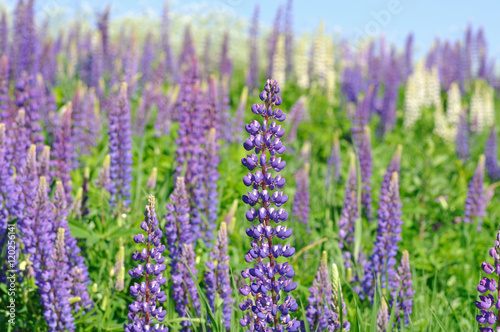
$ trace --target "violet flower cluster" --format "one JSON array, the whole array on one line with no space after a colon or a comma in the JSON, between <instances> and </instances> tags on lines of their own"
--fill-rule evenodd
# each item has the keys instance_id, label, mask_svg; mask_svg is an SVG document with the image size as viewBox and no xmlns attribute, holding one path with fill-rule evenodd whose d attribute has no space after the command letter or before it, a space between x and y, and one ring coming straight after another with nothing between
<instances>
[{"instance_id":1,"label":"violet flower cluster","mask_svg":"<svg viewBox=\"0 0 500 332\"><path fill-rule=\"evenodd\" d=\"M202 215L200 209L203 204L203 200L204 194L200 179L203 177L203 150L202 146L203 140L202 120L203 112L202 94L200 90L198 67L198 63L196 58L191 58L191 65L183 76L176 107L179 123L178 137L177 141L175 178L184 175L185 183L189 196L189 201L191 225L191 229L194 245L198 239L202 237Z\"/></svg>"},{"instance_id":2,"label":"violet flower cluster","mask_svg":"<svg viewBox=\"0 0 500 332\"><path fill-rule=\"evenodd\" d=\"M348 269L353 267L352 254L352 247L354 243L354 238L355 222L359 215L358 209L357 188L357 172L354 158L352 155L349 169L344 201L344 205L342 209L340 219L338 224L339 228L338 234L340 238L339 245L340 249L341 249L345 267Z\"/></svg>"},{"instance_id":3,"label":"violet flower cluster","mask_svg":"<svg viewBox=\"0 0 500 332\"><path fill-rule=\"evenodd\" d=\"M472 223L477 217L478 221L478 230L481 230L482 218L485 214L484 186L484 176L485 158L482 154L479 159L478 165L472 178L469 183L468 187L467 196L465 202L465 206L463 222L468 223Z\"/></svg>"},{"instance_id":4,"label":"violet flower cluster","mask_svg":"<svg viewBox=\"0 0 500 332\"><path fill-rule=\"evenodd\" d=\"M365 271L362 283L362 287L364 292L370 301L373 301L374 294L378 286L393 292L397 287L396 268L397 261L395 257L398 251L398 243L401 239L401 227L403 223L401 216L401 211L402 205L399 199L399 193L398 172L393 172L390 180L383 192L381 190L381 195L379 203L377 235L372 254L370 256L369 261L364 267ZM381 284L377 285L379 278Z\"/></svg>"},{"instance_id":5,"label":"violet flower cluster","mask_svg":"<svg viewBox=\"0 0 500 332\"><path fill-rule=\"evenodd\" d=\"M109 132L110 166L110 173L111 185L109 186L111 195L110 204L118 207L119 211L123 208L127 208L131 202L130 195L132 176L132 155L130 113L130 109L127 91L127 83L122 83L114 106L109 113Z\"/></svg>"},{"instance_id":6,"label":"violet flower cluster","mask_svg":"<svg viewBox=\"0 0 500 332\"><path fill-rule=\"evenodd\" d=\"M500 168L498 164L498 139L496 131L494 126L492 126L490 132L488 139L486 143L484 153L486 160L485 159L487 173L491 181L495 182L500 180Z\"/></svg>"},{"instance_id":7,"label":"violet flower cluster","mask_svg":"<svg viewBox=\"0 0 500 332\"><path fill-rule=\"evenodd\" d=\"M168 213L165 217L166 221L165 232L169 252L170 264L171 269L170 273L172 281L172 297L175 303L175 309L180 317L188 317L188 313L190 298L192 301L192 305L198 312L200 306L196 287L188 286L188 281L192 283L192 278L187 267L183 262L183 254L185 255L187 246L190 246L193 241L193 236L191 230L191 225L189 215L189 202L187 196L186 186L183 177L178 177L174 191L170 196L171 203L166 206ZM187 320L181 322L183 332L190 331L191 322ZM195 266L190 266L191 272L196 275Z\"/></svg>"},{"instance_id":8,"label":"violet flower cluster","mask_svg":"<svg viewBox=\"0 0 500 332\"><path fill-rule=\"evenodd\" d=\"M371 187L372 165L371 138L370 129L366 126L365 126L362 134L361 141L358 152L360 168L361 182L362 183L361 202L364 212L370 222L372 221L372 209L371 205L372 201Z\"/></svg>"},{"instance_id":9,"label":"violet flower cluster","mask_svg":"<svg viewBox=\"0 0 500 332\"><path fill-rule=\"evenodd\" d=\"M206 295L212 312L215 312L215 305L217 297L223 301L222 310L224 317L224 324L227 331L230 331L231 325L231 319L232 305L234 301L231 296L232 294L231 281L229 271L228 239L227 236L227 224L222 221L214 248L210 254L210 259L206 264L207 270L204 275L206 287Z\"/></svg>"},{"instance_id":10,"label":"violet flower cluster","mask_svg":"<svg viewBox=\"0 0 500 332\"><path fill-rule=\"evenodd\" d=\"M333 284L331 284L328 268L328 260L327 253L324 251L322 255L322 259L315 278L313 282L313 286L309 288L310 294L308 298L309 305L306 310L306 316L310 331L340 331L340 316L344 317L342 327L344 331L350 330L350 323L346 320L347 314L346 306L339 291L338 272L334 263L334 272Z\"/></svg>"},{"instance_id":11,"label":"violet flower cluster","mask_svg":"<svg viewBox=\"0 0 500 332\"><path fill-rule=\"evenodd\" d=\"M73 201L71 194L72 189L71 180L71 175L70 173L73 168L74 146L71 139L72 135L72 124L71 120L72 116L72 103L68 103L60 124L59 128L57 128L54 139L51 166L52 165L51 178L56 178L62 181L66 195L66 201L70 203Z\"/></svg>"},{"instance_id":12,"label":"violet flower cluster","mask_svg":"<svg viewBox=\"0 0 500 332\"><path fill-rule=\"evenodd\" d=\"M398 321L399 325L402 325L400 320L402 315L404 315L404 325L408 326L410 321L408 317L412 314L413 302L413 298L414 292L412 286L413 286L411 268L410 270L409 254L407 250L403 250L402 256L400 264L397 270L397 277L399 285L399 293L397 293L397 298L395 299L398 312Z\"/></svg>"},{"instance_id":13,"label":"violet flower cluster","mask_svg":"<svg viewBox=\"0 0 500 332\"><path fill-rule=\"evenodd\" d=\"M500 277L500 230L497 234L494 246L489 250L489 254L494 260L494 264L483 262L480 267L487 276L486 276L481 279L477 287L477 291L482 295L479 295L479 301L475 301L475 305L480 311L476 318L478 324L486 326L480 327L480 332L496 332L500 327L500 316L495 312L500 312L500 302L498 296L498 289L499 291L498 281ZM493 273L493 277L488 277L488 276Z\"/></svg>"},{"instance_id":14,"label":"violet flower cluster","mask_svg":"<svg viewBox=\"0 0 500 332\"><path fill-rule=\"evenodd\" d=\"M460 116L455 139L456 152L458 157L462 162L466 162L468 159L470 154L469 149L469 126L467 118L467 112L463 110Z\"/></svg>"},{"instance_id":15,"label":"violet flower cluster","mask_svg":"<svg viewBox=\"0 0 500 332\"><path fill-rule=\"evenodd\" d=\"M166 316L166 312L161 305L166 301L167 297L161 288L167 281L163 274L166 268L165 259L162 255L165 250L165 246L160 241L163 234L160 228L155 209L155 200L154 196L150 196L145 211L145 219L141 224L141 228L146 234L140 233L134 236L134 242L138 244L145 244L145 248L132 254L132 259L139 264L129 271L130 276L135 279L146 278L140 284L136 282L130 286L130 295L136 299L128 306L129 311L128 318L131 323L124 324L124 328L125 332L151 331L158 332L168 332L169 328L161 324Z\"/></svg>"},{"instance_id":16,"label":"violet flower cluster","mask_svg":"<svg viewBox=\"0 0 500 332\"><path fill-rule=\"evenodd\" d=\"M254 120L245 126L246 131L251 135L245 141L243 145L246 151L254 151L242 159L242 164L250 171L243 179L244 184L252 188L242 198L243 202L251 207L246 213L246 218L251 222L258 219L257 226L253 225L246 229L246 234L252 239L251 248L244 257L247 263L254 261L254 266L242 271L241 276L245 279L249 279L249 284L244 284L239 290L241 295L247 297L238 307L245 312L244 318L240 320L240 325L250 330L298 331L301 324L296 318L292 318L290 314L298 309L298 305L289 293L297 288L297 283L292 281L295 274L292 266L287 262L279 263L280 257L288 258L294 254L295 249L288 244L274 243L273 238L285 240L291 236L292 230L280 224L274 227L270 222L281 223L288 219L288 213L281 207L289 198L281 190L285 184L285 179L279 174L273 177L271 169L278 173L286 166L286 162L277 156L285 152L285 147L281 141L285 131L276 121L281 122L287 117L278 107L282 102L281 97L277 96L280 90L277 82L273 79L268 79L263 91L259 94L263 104L254 104L251 108L252 112L264 118L262 123ZM282 290L287 295L282 300Z\"/></svg>"},{"instance_id":17,"label":"violet flower cluster","mask_svg":"<svg viewBox=\"0 0 500 332\"><path fill-rule=\"evenodd\" d=\"M250 89L254 89L258 88L260 76L259 65L259 43L258 39L259 25L259 6L260 5L256 4L254 10L250 27L249 34L249 50L250 48L249 57L249 69L246 80L246 84Z\"/></svg>"},{"instance_id":18,"label":"violet flower cluster","mask_svg":"<svg viewBox=\"0 0 500 332\"><path fill-rule=\"evenodd\" d=\"M307 225L307 230L310 230L309 218L310 204L309 181L309 172L310 166L308 162L296 173L296 179L297 187L294 199L292 211L293 213L293 221L298 221L302 223Z\"/></svg>"}]
</instances>

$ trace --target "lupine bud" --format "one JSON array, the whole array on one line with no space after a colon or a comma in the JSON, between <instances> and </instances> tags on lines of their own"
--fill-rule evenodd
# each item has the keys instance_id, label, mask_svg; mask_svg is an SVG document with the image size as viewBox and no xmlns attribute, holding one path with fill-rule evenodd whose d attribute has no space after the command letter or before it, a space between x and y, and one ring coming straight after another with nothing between
<instances>
[{"instance_id":1,"label":"lupine bud","mask_svg":"<svg viewBox=\"0 0 500 332\"><path fill-rule=\"evenodd\" d=\"M157 180L157 169L155 166L152 170L152 171L149 178L148 179L146 184L146 188L150 190L154 190L156 188Z\"/></svg>"},{"instance_id":2,"label":"lupine bud","mask_svg":"<svg viewBox=\"0 0 500 332\"><path fill-rule=\"evenodd\" d=\"M407 250L404 250L402 256L400 264L397 271L397 275L399 291L397 295L397 299L398 321L399 323L401 314L404 314L404 325L408 327L409 321L409 317L412 313L413 302L413 298L414 292L412 288L412 277L409 260L409 254Z\"/></svg>"}]
</instances>

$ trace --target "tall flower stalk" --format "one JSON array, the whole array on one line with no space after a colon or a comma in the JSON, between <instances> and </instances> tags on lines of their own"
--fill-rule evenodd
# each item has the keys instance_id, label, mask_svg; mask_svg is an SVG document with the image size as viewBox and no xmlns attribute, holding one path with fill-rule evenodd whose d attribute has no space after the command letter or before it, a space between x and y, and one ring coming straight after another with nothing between
<instances>
[{"instance_id":1,"label":"tall flower stalk","mask_svg":"<svg viewBox=\"0 0 500 332\"><path fill-rule=\"evenodd\" d=\"M484 187L484 178L485 158L482 154L479 159L478 165L473 176L473 177L469 183L467 195L465 202L464 219L463 219L465 223L469 223L473 222L475 218L478 218L478 228L480 231L482 222L482 218L485 214Z\"/></svg>"},{"instance_id":2,"label":"tall flower stalk","mask_svg":"<svg viewBox=\"0 0 500 332\"><path fill-rule=\"evenodd\" d=\"M168 299L165 293L161 288L167 281L163 274L166 268L164 263L165 259L162 255L165 250L165 246L160 241L163 234L159 226L159 222L155 210L155 200L154 196L150 196L145 211L145 219L141 224L141 228L146 234L140 233L134 236L134 242L138 244L143 244L147 247L139 251L135 251L132 255L132 259L139 264L134 268L129 270L129 274L132 278L137 279L146 278L140 284L136 282L130 287L130 295L136 299L128 306L129 311L128 318L131 323L123 325L125 332L145 331L162 332L168 332L169 328L161 324L166 316L166 312L161 305Z\"/></svg>"},{"instance_id":3,"label":"tall flower stalk","mask_svg":"<svg viewBox=\"0 0 500 332\"><path fill-rule=\"evenodd\" d=\"M401 316L404 315L404 325L407 326L409 325L409 317L412 313L414 292L412 286L413 286L411 268L410 270L409 254L407 250L404 250L402 256L400 264L398 268L397 273L399 285L399 293L397 293L396 303L398 312L398 321L401 326Z\"/></svg>"},{"instance_id":4,"label":"tall flower stalk","mask_svg":"<svg viewBox=\"0 0 500 332\"><path fill-rule=\"evenodd\" d=\"M189 215L189 202L187 196L186 186L183 177L178 177L174 191L170 196L171 203L166 206L168 213L165 217L166 221L165 232L169 254L171 268L170 273L172 280L172 297L175 303L175 309L180 317L188 317L188 309L191 299L192 306L199 309L199 303L196 288L188 287L184 281L191 280L192 278L183 261L183 254L187 245L190 245L193 241L193 236L191 230L191 225ZM187 320L181 322L182 332L190 332L191 322ZM192 268L191 273L196 274Z\"/></svg>"},{"instance_id":5,"label":"tall flower stalk","mask_svg":"<svg viewBox=\"0 0 500 332\"><path fill-rule=\"evenodd\" d=\"M494 265L484 262L481 264L481 268L487 276L493 273L493 277L483 277L480 281L477 287L477 291L482 295L479 295L479 301L475 301L475 305L480 311L476 318L477 322L481 325L487 325L480 328L481 332L496 332L500 326L500 308L499 295L500 273L499 269L500 263L500 230L497 234L494 246L489 250L489 254L494 260Z\"/></svg>"},{"instance_id":6,"label":"tall flower stalk","mask_svg":"<svg viewBox=\"0 0 500 332\"><path fill-rule=\"evenodd\" d=\"M500 180L500 168L498 164L498 139L496 131L494 126L492 126L490 132L488 139L486 143L485 150L484 152L486 160L485 159L487 173L491 181L495 182Z\"/></svg>"},{"instance_id":7,"label":"tall flower stalk","mask_svg":"<svg viewBox=\"0 0 500 332\"><path fill-rule=\"evenodd\" d=\"M206 263L207 271L205 274L205 281L208 301L212 311L215 312L215 308L216 298L220 298L223 302L222 307L225 329L230 332L231 324L231 316L233 299L231 298L232 290L230 283L228 246L227 229L227 224L222 221L219 231L215 246L210 254L211 259Z\"/></svg>"},{"instance_id":8,"label":"tall flower stalk","mask_svg":"<svg viewBox=\"0 0 500 332\"><path fill-rule=\"evenodd\" d=\"M249 283L239 288L240 294L248 298L238 306L246 314L240 321L241 326L254 330L297 331L300 325L296 318L291 318L290 313L297 311L298 305L289 293L297 287L297 283L292 279L295 274L292 266L287 262L279 263L280 257L288 258L294 254L295 249L288 244L274 243L274 238L285 240L291 236L292 230L283 225L272 226L271 222L279 223L288 220L288 213L281 207L289 198L281 191L275 191L283 188L286 180L279 174L273 177L271 171L280 172L286 166L286 162L275 155L280 155L286 150L281 140L285 132L276 121L281 122L285 120L286 116L277 106L281 105L282 101L278 94L280 90L277 82L273 79L268 79L263 91L259 94L263 104L254 104L251 108L252 112L265 118L262 123L255 120L246 125L245 129L251 135L245 141L243 145L246 150L256 152L247 155L241 162L250 172L243 179L244 185L254 188L241 198L244 203L251 206L246 215L247 219L251 222L257 219L259 224L247 228L246 233L252 239L251 248L245 256L245 261L249 263L255 260L254 267L243 270L241 274L244 279L249 279ZM282 291L287 295L282 301Z\"/></svg>"},{"instance_id":9,"label":"tall flower stalk","mask_svg":"<svg viewBox=\"0 0 500 332\"><path fill-rule=\"evenodd\" d=\"M109 186L111 195L110 202L111 206L117 206L119 213L122 208L126 208L131 204L130 195L132 176L132 153L130 121L130 109L127 91L127 83L122 83L116 102L114 106L109 113L109 138L110 160L110 173L111 185Z\"/></svg>"}]
</instances>

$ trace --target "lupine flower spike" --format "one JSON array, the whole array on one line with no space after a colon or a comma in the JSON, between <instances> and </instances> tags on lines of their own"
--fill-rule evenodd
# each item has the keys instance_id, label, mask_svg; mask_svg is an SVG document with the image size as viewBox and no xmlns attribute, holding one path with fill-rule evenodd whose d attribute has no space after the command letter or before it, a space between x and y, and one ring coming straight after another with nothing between
<instances>
[{"instance_id":1,"label":"lupine flower spike","mask_svg":"<svg viewBox=\"0 0 500 332\"><path fill-rule=\"evenodd\" d=\"M494 265L484 262L481 264L481 268L486 275L494 274L492 277L483 277L480 281L477 287L477 291L482 295L479 295L479 301L475 301L475 305L480 311L478 315L476 315L476 319L480 325L487 325L479 328L481 332L494 332L500 330L500 302L498 296L500 272L500 230L497 234L494 246L489 250L489 254L494 260ZM494 312L498 310L498 314Z\"/></svg>"},{"instance_id":2,"label":"lupine flower spike","mask_svg":"<svg viewBox=\"0 0 500 332\"><path fill-rule=\"evenodd\" d=\"M478 165L472 179L469 183L467 195L465 203L464 222L469 223L473 222L475 218L478 218L478 230L481 230L482 218L485 214L484 187L484 179L485 157L484 155L481 155L479 159Z\"/></svg>"},{"instance_id":3,"label":"lupine flower spike","mask_svg":"<svg viewBox=\"0 0 500 332\"><path fill-rule=\"evenodd\" d=\"M399 294L397 294L397 299L398 321L400 325L401 315L404 315L404 325L408 327L409 321L409 317L412 313L413 303L413 297L414 293L413 289L412 276L409 259L409 254L407 250L404 250L402 256L400 266L398 267L397 274L399 282Z\"/></svg>"},{"instance_id":4,"label":"lupine flower spike","mask_svg":"<svg viewBox=\"0 0 500 332\"><path fill-rule=\"evenodd\" d=\"M492 126L490 132L485 148L486 167L487 173L491 181L495 182L500 180L500 168L498 164L498 139L496 131L494 126Z\"/></svg>"},{"instance_id":5,"label":"lupine flower spike","mask_svg":"<svg viewBox=\"0 0 500 332\"><path fill-rule=\"evenodd\" d=\"M291 318L290 313L295 312L299 306L289 293L297 288L297 283L292 280L295 274L292 266L288 262L278 263L279 257L291 257L296 250L288 244L273 244L274 236L284 241L292 235L292 230L282 225L273 226L270 222L281 223L288 219L288 213L281 207L289 198L281 191L273 191L284 187L286 180L279 175L273 176L270 171L281 172L287 163L275 155L281 155L286 149L281 140L285 132L275 120L282 122L286 117L282 110L277 107L282 103L281 97L277 95L280 91L278 84L274 79L269 79L259 97L265 103L251 105L252 112L265 118L261 124L257 119L246 125L245 129L250 135L243 144L246 151L255 151L242 159L242 163L250 172L242 179L245 185L252 188L247 194L242 197L243 202L252 207L246 213L247 219L251 222L258 219L257 227L253 225L246 229L246 233L252 240L252 247L245 256L245 261L249 263L255 260L254 267L243 270L241 276L245 279L249 279L249 284L244 284L239 290L247 299L239 305L240 309L245 312L244 318L240 320L240 324L250 330L263 331L267 330L280 331L298 331L301 324L296 318ZM288 295L282 300L282 291Z\"/></svg>"},{"instance_id":6,"label":"lupine flower spike","mask_svg":"<svg viewBox=\"0 0 500 332\"><path fill-rule=\"evenodd\" d=\"M145 244L147 247L132 254L132 259L139 264L134 268L129 270L129 274L132 278L137 279L146 278L140 284L136 282L130 287L130 295L136 299L128 307L129 309L128 318L131 323L124 324L124 328L125 332L147 331L160 332L168 332L168 328L161 324L167 314L161 305L167 298L164 292L161 288L165 285L167 280L163 275L166 267L164 263L165 259L162 255L165 250L165 246L161 244L160 240L163 234L159 227L159 223L155 211L155 200L154 196L150 196L145 211L145 219L141 224L141 229L147 234L140 233L134 236L134 242L138 244Z\"/></svg>"},{"instance_id":7,"label":"lupine flower spike","mask_svg":"<svg viewBox=\"0 0 500 332\"><path fill-rule=\"evenodd\" d=\"M227 229L227 224L222 221L219 231L215 246L210 255L211 259L206 264L208 270L205 274L205 280L207 292L207 297L212 311L215 311L216 296L223 301L222 309L224 316L224 324L228 332L231 327L231 316L233 299L231 298L232 290L230 285L229 264Z\"/></svg>"}]
</instances>

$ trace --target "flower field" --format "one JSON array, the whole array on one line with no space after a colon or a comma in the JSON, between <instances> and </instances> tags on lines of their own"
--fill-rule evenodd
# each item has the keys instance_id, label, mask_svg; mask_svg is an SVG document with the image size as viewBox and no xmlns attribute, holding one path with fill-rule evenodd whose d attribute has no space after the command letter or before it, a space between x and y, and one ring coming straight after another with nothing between
<instances>
[{"instance_id":1,"label":"flower field","mask_svg":"<svg viewBox=\"0 0 500 332\"><path fill-rule=\"evenodd\" d=\"M237 25L209 31L216 19L191 21L165 4L160 20L142 21L114 20L112 6L97 14L90 22L75 17L61 30L39 20L34 0L18 0L12 12L2 12L0 29L0 331L201 331L311 332L316 331L500 331L500 217L497 110L500 83L483 28L468 25L459 40L437 40L431 48L416 56L414 35L409 33L404 45L392 45L382 36L354 42L327 33L321 21L313 34L299 35L293 27L293 0L288 0L277 10L275 20L266 26L259 17L265 7L258 7Z\"/></svg>"}]
</instances>

